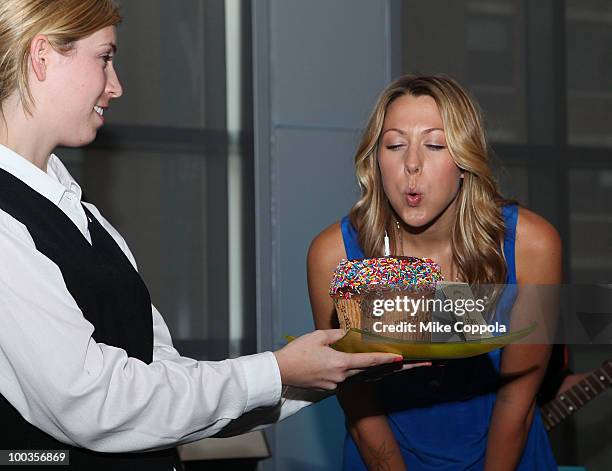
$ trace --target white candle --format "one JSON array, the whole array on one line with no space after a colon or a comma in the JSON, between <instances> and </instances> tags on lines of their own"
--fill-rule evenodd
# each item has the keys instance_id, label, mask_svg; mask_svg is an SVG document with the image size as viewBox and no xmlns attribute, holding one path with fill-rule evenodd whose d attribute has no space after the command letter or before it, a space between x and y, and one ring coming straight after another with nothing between
<instances>
[{"instance_id":1,"label":"white candle","mask_svg":"<svg viewBox=\"0 0 612 471\"><path fill-rule=\"evenodd\" d=\"M388 235L386 230L385 229L384 244L384 256L390 256L390 243Z\"/></svg>"}]
</instances>

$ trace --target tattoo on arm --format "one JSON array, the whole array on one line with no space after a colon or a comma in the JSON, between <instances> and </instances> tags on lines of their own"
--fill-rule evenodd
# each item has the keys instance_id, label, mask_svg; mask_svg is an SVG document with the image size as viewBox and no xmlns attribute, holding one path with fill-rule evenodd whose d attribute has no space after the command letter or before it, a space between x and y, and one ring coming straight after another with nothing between
<instances>
[{"instance_id":1,"label":"tattoo on arm","mask_svg":"<svg viewBox=\"0 0 612 471\"><path fill-rule=\"evenodd\" d=\"M391 466L390 461L393 456L393 451L387 449L387 445L384 440L378 448L367 445L367 454L368 458L367 460L369 469L373 471L391 471Z\"/></svg>"}]
</instances>

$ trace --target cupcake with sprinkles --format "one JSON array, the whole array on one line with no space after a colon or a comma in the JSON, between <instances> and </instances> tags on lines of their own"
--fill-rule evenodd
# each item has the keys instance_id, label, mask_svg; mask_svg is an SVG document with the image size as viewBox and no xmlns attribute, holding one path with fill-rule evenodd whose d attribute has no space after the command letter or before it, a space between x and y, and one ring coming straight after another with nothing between
<instances>
[{"instance_id":1,"label":"cupcake with sprinkles","mask_svg":"<svg viewBox=\"0 0 612 471\"><path fill-rule=\"evenodd\" d=\"M420 330L420 323L431 320L431 315L423 309L413 309L416 304L408 300L427 299L434 296L436 283L442 279L440 268L433 260L413 257L388 257L351 260L342 260L334 272L330 288L330 295L334 301L341 328L347 330L353 327L388 337L410 340L431 340L431 334ZM410 329L407 325L415 325Z\"/></svg>"}]
</instances>

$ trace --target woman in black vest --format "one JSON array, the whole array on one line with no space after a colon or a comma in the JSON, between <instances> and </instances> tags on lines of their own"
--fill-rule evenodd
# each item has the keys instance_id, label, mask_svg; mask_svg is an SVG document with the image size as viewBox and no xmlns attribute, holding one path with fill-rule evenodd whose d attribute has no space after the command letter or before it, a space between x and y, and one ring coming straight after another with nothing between
<instances>
[{"instance_id":1,"label":"woman in black vest","mask_svg":"<svg viewBox=\"0 0 612 471\"><path fill-rule=\"evenodd\" d=\"M339 331L319 331L303 336L283 349L220 362L198 362L178 355L161 315L152 306L148 291L135 268L135 262L123 239L92 205L81 202L81 189L52 151L57 146L82 146L94 140L110 102L123 92L112 63L116 45L115 27L121 19L113 0L1 0L0 13L0 261L0 450L70 449L71 468L115 470L131 469L166 470L180 467L173 446L216 434L247 429L262 423L273 423L307 405L308 401L281 399L281 385L332 390L337 384L365 367L402 360L394 354L347 355L328 347L343 334Z\"/></svg>"}]
</instances>

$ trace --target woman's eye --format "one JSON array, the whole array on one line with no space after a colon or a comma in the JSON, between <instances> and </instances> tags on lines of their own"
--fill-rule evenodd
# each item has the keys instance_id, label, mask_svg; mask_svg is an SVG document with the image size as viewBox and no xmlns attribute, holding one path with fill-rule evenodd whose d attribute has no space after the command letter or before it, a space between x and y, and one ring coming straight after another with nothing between
<instances>
[{"instance_id":1,"label":"woman's eye","mask_svg":"<svg viewBox=\"0 0 612 471\"><path fill-rule=\"evenodd\" d=\"M388 145L385 147L389 150L394 151L399 149L404 146L402 145L404 144L391 144L393 145Z\"/></svg>"},{"instance_id":2,"label":"woman's eye","mask_svg":"<svg viewBox=\"0 0 612 471\"><path fill-rule=\"evenodd\" d=\"M431 144L426 144L426 147L431 150L435 151L439 151L445 148L447 146Z\"/></svg>"},{"instance_id":3,"label":"woman's eye","mask_svg":"<svg viewBox=\"0 0 612 471\"><path fill-rule=\"evenodd\" d=\"M109 62L113 60L113 56L109 54L105 54L107 55L102 56L102 60L103 60L105 65Z\"/></svg>"}]
</instances>

